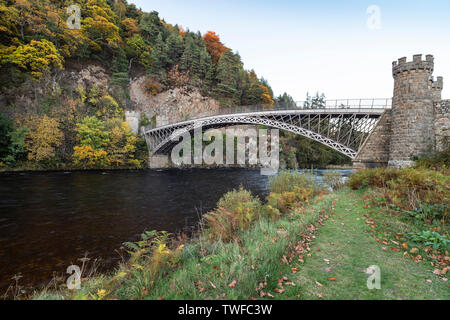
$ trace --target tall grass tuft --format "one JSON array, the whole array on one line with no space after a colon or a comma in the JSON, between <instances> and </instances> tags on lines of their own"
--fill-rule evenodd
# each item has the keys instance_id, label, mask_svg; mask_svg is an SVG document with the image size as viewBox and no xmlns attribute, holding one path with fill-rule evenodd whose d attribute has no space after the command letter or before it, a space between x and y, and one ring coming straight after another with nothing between
<instances>
[{"instance_id":1,"label":"tall grass tuft","mask_svg":"<svg viewBox=\"0 0 450 320\"><path fill-rule=\"evenodd\" d=\"M273 177L269 180L270 194L266 199L267 203L264 207L264 211L270 219L275 220L294 209L308 203L309 199L310 199L322 191L312 173L308 173L295 171L283 171L278 175Z\"/></svg>"},{"instance_id":2,"label":"tall grass tuft","mask_svg":"<svg viewBox=\"0 0 450 320\"><path fill-rule=\"evenodd\" d=\"M271 192L276 193L290 192L294 192L295 187L302 188L310 189L316 191L318 187L316 180L313 174L309 173L294 171L281 171L280 174L270 178L269 183L269 187Z\"/></svg>"},{"instance_id":3,"label":"tall grass tuft","mask_svg":"<svg viewBox=\"0 0 450 320\"><path fill-rule=\"evenodd\" d=\"M446 204L447 208L450 203L450 177L439 172L427 169L415 168L406 168L401 170L393 169L378 169L362 170L357 172L351 176L348 185L354 190L363 188L372 187L378 189L383 192L387 202L405 210L416 210L426 204L440 205Z\"/></svg>"},{"instance_id":4,"label":"tall grass tuft","mask_svg":"<svg viewBox=\"0 0 450 320\"><path fill-rule=\"evenodd\" d=\"M262 205L259 198L255 197L248 191L240 187L240 189L229 192L220 199L217 204L218 208L204 215L203 220L206 227L204 232L206 233L210 240L221 240L223 241L238 240L238 231L247 229L254 221L260 218L262 211Z\"/></svg>"},{"instance_id":5,"label":"tall grass tuft","mask_svg":"<svg viewBox=\"0 0 450 320\"><path fill-rule=\"evenodd\" d=\"M343 177L341 173L337 171L331 171L325 173L323 179L323 183L334 191L339 189L343 187L345 184L343 180Z\"/></svg>"}]
</instances>

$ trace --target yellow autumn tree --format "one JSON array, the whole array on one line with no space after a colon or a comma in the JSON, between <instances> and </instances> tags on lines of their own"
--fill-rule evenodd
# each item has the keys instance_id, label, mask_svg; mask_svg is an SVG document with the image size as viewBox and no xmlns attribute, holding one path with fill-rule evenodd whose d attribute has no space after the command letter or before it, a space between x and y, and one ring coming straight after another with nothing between
<instances>
[{"instance_id":1,"label":"yellow autumn tree","mask_svg":"<svg viewBox=\"0 0 450 320\"><path fill-rule=\"evenodd\" d=\"M36 116L30 116L24 120L24 125L29 130L26 136L25 144L28 152L28 160L38 163L46 161L53 160L56 156L57 148L62 145L64 137L63 132L60 130L58 121L56 119L46 116L42 117Z\"/></svg>"},{"instance_id":2,"label":"yellow autumn tree","mask_svg":"<svg viewBox=\"0 0 450 320\"><path fill-rule=\"evenodd\" d=\"M53 43L47 40L43 39L39 41L33 39L29 44L21 45L14 49L10 48L8 56L2 58L2 63L8 62L17 66L27 71L29 70L34 79L40 79L45 73L50 72L52 68L62 69L64 60L62 56L58 52Z\"/></svg>"},{"instance_id":3,"label":"yellow autumn tree","mask_svg":"<svg viewBox=\"0 0 450 320\"><path fill-rule=\"evenodd\" d=\"M86 117L81 123L77 124L77 137L80 144L74 147L73 161L75 165L86 169L93 168L106 168L108 165L108 161L106 149L110 142L108 133L106 130L104 122L94 116L95 117Z\"/></svg>"},{"instance_id":4,"label":"yellow autumn tree","mask_svg":"<svg viewBox=\"0 0 450 320\"><path fill-rule=\"evenodd\" d=\"M118 48L122 41L121 37L119 33L119 28L116 24L117 16L111 9L104 0L88 0L86 7L86 17L82 21L82 32L86 40L89 44L92 50L97 51L101 51L104 46L112 48Z\"/></svg>"},{"instance_id":5,"label":"yellow autumn tree","mask_svg":"<svg viewBox=\"0 0 450 320\"><path fill-rule=\"evenodd\" d=\"M135 158L136 148L138 138L131 132L129 124L126 122L124 122L120 119L113 119L108 123L111 128L109 131L110 142L108 148L108 159L111 166L116 167L127 167L131 166L136 167L140 167L140 161Z\"/></svg>"}]
</instances>

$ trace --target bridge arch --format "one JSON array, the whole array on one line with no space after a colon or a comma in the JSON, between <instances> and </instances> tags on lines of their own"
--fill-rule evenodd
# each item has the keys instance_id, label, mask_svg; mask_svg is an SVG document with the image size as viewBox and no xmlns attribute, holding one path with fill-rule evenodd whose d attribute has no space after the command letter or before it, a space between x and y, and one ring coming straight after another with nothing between
<instances>
[{"instance_id":1,"label":"bridge arch","mask_svg":"<svg viewBox=\"0 0 450 320\"><path fill-rule=\"evenodd\" d=\"M203 131L213 128L221 128L239 125L262 125L298 134L323 144L355 160L361 146L370 134L385 109L358 110L344 109L317 109L315 110L291 110L222 115L214 116L181 122L145 131L147 142L152 155L169 153L173 146L178 143L179 137L186 132L191 132L200 125Z\"/></svg>"}]
</instances>

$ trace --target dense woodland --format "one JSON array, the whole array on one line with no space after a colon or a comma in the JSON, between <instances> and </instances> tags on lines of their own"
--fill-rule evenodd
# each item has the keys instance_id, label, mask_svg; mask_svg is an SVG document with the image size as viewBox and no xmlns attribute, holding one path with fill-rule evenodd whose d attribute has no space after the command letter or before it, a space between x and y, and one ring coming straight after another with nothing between
<instances>
[{"instance_id":1,"label":"dense woodland","mask_svg":"<svg viewBox=\"0 0 450 320\"><path fill-rule=\"evenodd\" d=\"M144 167L147 153L144 141L131 133L128 125L124 120L124 110L129 107L128 91L129 79L140 72L148 75L144 90L154 95L174 87L198 88L204 96L215 98L224 106L264 104L293 104L293 98L286 94L275 98L269 83L263 78L259 78L253 70L246 70L239 54L223 44L217 34L211 31L204 34L187 30L180 26L167 23L155 12L146 13L123 0L70 0L62 1L40 0L0 0L0 86L3 103L8 106L0 109L0 167L53 168L101 168ZM330 163L340 164L345 160L330 149L302 138L284 134L282 149L290 154L284 163L294 166L323 166ZM74 65L84 65L100 64L108 70L110 76L108 86L72 87L60 80L62 72ZM71 5L78 5L81 10L80 29L69 28L70 15L66 9ZM28 105L16 103L19 96L30 96ZM317 96L311 100L324 98ZM292 159L294 148L296 156Z\"/></svg>"}]
</instances>

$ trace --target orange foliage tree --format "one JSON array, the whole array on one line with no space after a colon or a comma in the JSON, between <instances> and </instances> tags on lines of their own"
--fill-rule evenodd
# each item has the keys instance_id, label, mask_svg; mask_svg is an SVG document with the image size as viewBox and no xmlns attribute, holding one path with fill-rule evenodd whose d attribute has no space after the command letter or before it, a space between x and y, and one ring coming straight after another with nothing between
<instances>
[{"instance_id":1,"label":"orange foliage tree","mask_svg":"<svg viewBox=\"0 0 450 320\"><path fill-rule=\"evenodd\" d=\"M226 46L221 43L220 38L216 33L212 31L208 31L203 37L205 43L207 48L207 50L211 57L214 64L217 65L218 62L223 53L228 49Z\"/></svg>"}]
</instances>

